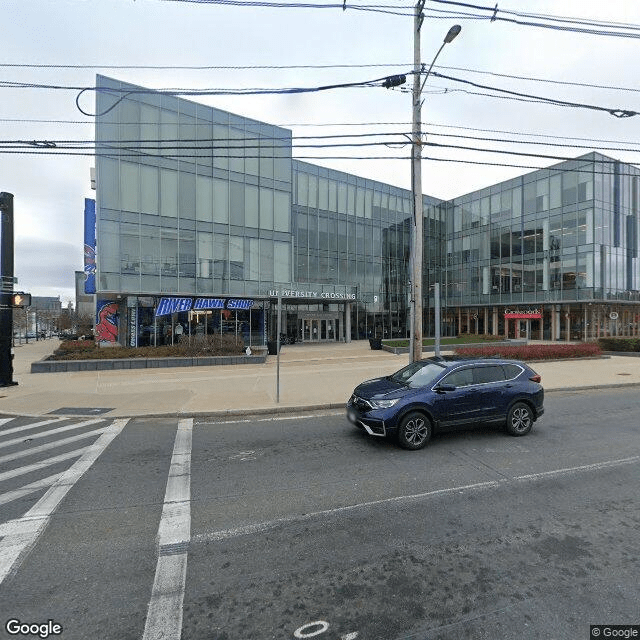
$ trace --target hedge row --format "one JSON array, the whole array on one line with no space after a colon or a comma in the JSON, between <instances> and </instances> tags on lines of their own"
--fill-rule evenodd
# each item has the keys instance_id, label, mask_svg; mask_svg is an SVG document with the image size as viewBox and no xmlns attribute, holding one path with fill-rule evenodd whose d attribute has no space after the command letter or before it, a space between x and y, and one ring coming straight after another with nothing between
<instances>
[{"instance_id":1,"label":"hedge row","mask_svg":"<svg viewBox=\"0 0 640 640\"><path fill-rule=\"evenodd\" d=\"M215 335L192 337L190 345L188 336L182 336L178 344L172 345L141 347L99 347L92 341L64 341L60 346L47 360L78 360L101 359L140 358L191 357L224 356L231 355L244 355L245 349L242 338L226 334L228 335Z\"/></svg>"},{"instance_id":2,"label":"hedge row","mask_svg":"<svg viewBox=\"0 0 640 640\"><path fill-rule=\"evenodd\" d=\"M604 351L638 352L640 352L640 338L601 338L597 341Z\"/></svg>"},{"instance_id":3,"label":"hedge row","mask_svg":"<svg viewBox=\"0 0 640 640\"><path fill-rule=\"evenodd\" d=\"M489 345L480 347L460 347L455 350L455 354L471 357L490 357L495 356L503 358L518 360L549 360L571 358L594 357L602 354L602 350L597 343L581 343L579 344L522 345L518 346L493 346Z\"/></svg>"}]
</instances>

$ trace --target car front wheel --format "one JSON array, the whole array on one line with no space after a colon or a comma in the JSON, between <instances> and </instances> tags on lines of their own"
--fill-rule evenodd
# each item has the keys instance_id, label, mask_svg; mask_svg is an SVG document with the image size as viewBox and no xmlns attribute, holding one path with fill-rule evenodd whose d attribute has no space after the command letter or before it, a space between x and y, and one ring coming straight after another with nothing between
<instances>
[{"instance_id":1,"label":"car front wheel","mask_svg":"<svg viewBox=\"0 0 640 640\"><path fill-rule=\"evenodd\" d=\"M534 422L533 413L530 407L526 403L518 402L512 406L508 414L506 428L508 433L514 436L523 436L527 434L531 431Z\"/></svg>"},{"instance_id":2,"label":"car front wheel","mask_svg":"<svg viewBox=\"0 0 640 640\"><path fill-rule=\"evenodd\" d=\"M430 420L423 414L417 411L407 414L401 421L398 430L398 439L399 445L403 448L411 450L417 450L423 448L431 438L432 428Z\"/></svg>"}]
</instances>

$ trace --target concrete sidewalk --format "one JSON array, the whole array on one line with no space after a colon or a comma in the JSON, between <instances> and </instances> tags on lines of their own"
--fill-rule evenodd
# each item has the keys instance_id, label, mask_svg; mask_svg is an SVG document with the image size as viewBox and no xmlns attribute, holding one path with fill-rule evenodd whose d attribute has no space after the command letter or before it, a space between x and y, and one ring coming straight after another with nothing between
<instances>
[{"instance_id":1,"label":"concrete sidewalk","mask_svg":"<svg viewBox=\"0 0 640 640\"><path fill-rule=\"evenodd\" d=\"M15 346L14 375L17 386L0 388L0 414L40 416L53 412L71 415L86 415L97 409L109 409L103 414L110 417L147 416L214 416L228 413L268 412L307 408L342 407L356 385L364 380L392 373L408 363L408 356L370 350L368 340L349 343L299 344L282 347L280 359L280 403L276 403L276 356L269 356L265 364L61 373L30 374L30 364L53 352L58 343L57 338ZM538 362L531 365L541 376L545 391L640 385L640 358L613 356L603 359Z\"/></svg>"}]
</instances>

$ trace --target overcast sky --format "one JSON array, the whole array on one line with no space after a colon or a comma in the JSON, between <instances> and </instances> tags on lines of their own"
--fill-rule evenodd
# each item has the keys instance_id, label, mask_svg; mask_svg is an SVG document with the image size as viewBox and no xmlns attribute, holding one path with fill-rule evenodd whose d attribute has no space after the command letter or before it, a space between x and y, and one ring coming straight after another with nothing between
<instances>
[{"instance_id":1,"label":"overcast sky","mask_svg":"<svg viewBox=\"0 0 640 640\"><path fill-rule=\"evenodd\" d=\"M80 87L94 86L96 72L151 88L283 88L365 81L413 69L413 17L359 10L368 2L347 2L347 9L263 8L152 0L2 0L1 81ZM434 70L461 79L518 92L616 109L640 110L637 63L640 39L583 34L428 12L422 27L422 59L429 64L451 25L461 23L463 32L442 51ZM429 142L573 157L594 149L628 162L640 163L634 142L640 138L640 116L620 118L592 109L570 108L478 95L487 91L431 76L424 89L423 121ZM15 195L15 259L19 290L74 300L74 270L82 270L83 198L92 196L89 170L93 163L89 157L15 155L0 151L0 189ZM295 136L393 132L397 142L411 129L410 76L405 89L358 88L294 95L197 97L196 101L292 129ZM0 139L37 141L92 140L94 133L93 120L76 109L77 90L0 87ZM523 168L464 164L462 160L541 167L555 163L551 160L464 150L426 147L425 156L459 162L423 161L423 193L447 199L528 172ZM323 156L310 161L410 189L410 162L408 146L384 147L294 150L294 157ZM508 0L498 8L640 25L638 0L563 0ZM123 66L279 67L297 65L331 65L329 69L116 69ZM401 0L378 0L367 5L405 7L392 10L411 15L412 3ZM32 68L18 65L94 65L89 69ZM427 0L426 9L458 13L461 9ZM80 99L83 110L94 112L94 96L88 92ZM518 141L510 143L454 138L452 134ZM583 148L522 144L523 140L587 146ZM341 156L389 156L389 160L337 159ZM549 82L515 79L496 74L543 79ZM473 4L492 6L495 0L479 0ZM607 85L606 89L576 85Z\"/></svg>"}]
</instances>

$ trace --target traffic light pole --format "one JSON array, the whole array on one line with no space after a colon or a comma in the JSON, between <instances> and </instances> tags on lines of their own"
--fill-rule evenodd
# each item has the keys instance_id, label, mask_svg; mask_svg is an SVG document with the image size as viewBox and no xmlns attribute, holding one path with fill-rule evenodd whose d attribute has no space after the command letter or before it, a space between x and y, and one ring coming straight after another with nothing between
<instances>
[{"instance_id":1,"label":"traffic light pole","mask_svg":"<svg viewBox=\"0 0 640 640\"><path fill-rule=\"evenodd\" d=\"M13 359L12 348L13 316L12 299L14 280L14 243L13 220L13 193L0 192L0 284L0 386L10 386L18 384L13 379Z\"/></svg>"}]
</instances>

